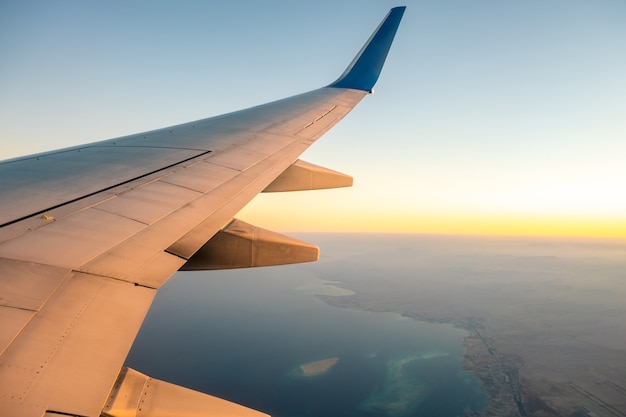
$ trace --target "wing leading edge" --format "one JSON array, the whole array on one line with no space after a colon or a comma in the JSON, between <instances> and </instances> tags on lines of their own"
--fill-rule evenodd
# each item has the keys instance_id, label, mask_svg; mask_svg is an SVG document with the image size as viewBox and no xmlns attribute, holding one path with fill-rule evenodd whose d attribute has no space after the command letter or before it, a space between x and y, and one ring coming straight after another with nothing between
<instances>
[{"instance_id":1,"label":"wing leading edge","mask_svg":"<svg viewBox=\"0 0 626 417\"><path fill-rule=\"evenodd\" d=\"M257 193L351 186L351 177L298 160L299 155L354 108L372 88L379 75L403 13L403 8L393 8L340 78L328 87L245 110L153 131L2 162L0 166L0 370L0 414L15 416L105 416L163 415L176 411L177 415L236 416L264 414L152 378L121 367L158 288L179 269L207 269L269 265L316 260L318 248L232 219Z\"/></svg>"}]
</instances>

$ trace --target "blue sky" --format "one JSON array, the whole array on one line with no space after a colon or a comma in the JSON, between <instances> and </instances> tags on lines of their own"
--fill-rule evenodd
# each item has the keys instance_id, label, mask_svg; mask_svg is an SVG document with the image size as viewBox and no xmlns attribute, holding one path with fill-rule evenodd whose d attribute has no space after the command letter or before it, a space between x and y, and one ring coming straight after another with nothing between
<instances>
[{"instance_id":1,"label":"blue sky","mask_svg":"<svg viewBox=\"0 0 626 417\"><path fill-rule=\"evenodd\" d=\"M626 2L562 0L499 1L434 1L405 2L407 11L374 94L314 146L302 158L355 176L353 189L261 196L239 217L277 230L346 230L445 233L503 233L626 236ZM114 137L228 112L316 88L336 79L389 9L401 2L355 1L291 1L171 2L149 1L126 2L44 1L0 3L0 159Z\"/></svg>"}]
</instances>

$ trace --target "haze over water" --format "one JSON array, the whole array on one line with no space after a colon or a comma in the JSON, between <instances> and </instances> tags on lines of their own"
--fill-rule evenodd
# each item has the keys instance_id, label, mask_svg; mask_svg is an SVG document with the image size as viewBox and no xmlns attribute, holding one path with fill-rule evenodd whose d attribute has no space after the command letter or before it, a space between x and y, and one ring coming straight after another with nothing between
<instances>
[{"instance_id":1,"label":"haze over water","mask_svg":"<svg viewBox=\"0 0 626 417\"><path fill-rule=\"evenodd\" d=\"M620 387L626 382L610 376L609 371L619 375L620 357L625 357L621 338L626 309L620 301L625 293L619 278L625 262L623 242L513 238L471 238L383 235L312 235L301 238L321 245L322 258L318 263L247 270L177 274L160 292L128 359L128 365L146 374L256 408L274 416L457 416L466 411L533 412L533 405L556 410L554 414L583 405L601 415L604 409L590 398L603 398L594 377ZM310 376L302 375L301 366L333 358L339 359L323 373ZM476 335L481 335L496 355L490 355ZM581 393L596 389L588 399ZM424 322L397 314L428 319ZM512 378L516 384L499 383Z\"/></svg>"},{"instance_id":2,"label":"haze over water","mask_svg":"<svg viewBox=\"0 0 626 417\"><path fill-rule=\"evenodd\" d=\"M399 416L423 414L428 410L429 415L456 416L466 407L480 408L485 400L480 381L473 375L462 371L464 350L462 340L468 332L446 324L420 322L397 314L360 311L330 306L319 299L318 294L341 296L352 293L321 279L307 267L288 266L245 271L180 274L160 293L128 360L130 366L143 370L150 375L241 403L276 416L323 416L344 415ZM338 363L318 376L297 376L293 373L302 365L327 358L339 358Z\"/></svg>"}]
</instances>

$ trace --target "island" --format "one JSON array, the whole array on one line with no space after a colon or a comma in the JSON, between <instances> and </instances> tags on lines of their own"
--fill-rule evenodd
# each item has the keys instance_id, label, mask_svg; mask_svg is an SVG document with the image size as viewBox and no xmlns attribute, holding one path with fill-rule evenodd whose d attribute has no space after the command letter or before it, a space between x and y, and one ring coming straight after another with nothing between
<instances>
[{"instance_id":1,"label":"island","mask_svg":"<svg viewBox=\"0 0 626 417\"><path fill-rule=\"evenodd\" d=\"M312 377L322 375L328 372L332 367L336 365L339 360L338 356L321 360L310 362L300 365L290 373L291 376L300 377Z\"/></svg>"}]
</instances>

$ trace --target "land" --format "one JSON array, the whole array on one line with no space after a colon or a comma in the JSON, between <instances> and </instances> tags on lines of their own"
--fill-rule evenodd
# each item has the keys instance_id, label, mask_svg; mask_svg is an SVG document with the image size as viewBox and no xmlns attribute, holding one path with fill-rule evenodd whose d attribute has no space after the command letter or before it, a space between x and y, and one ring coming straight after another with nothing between
<instances>
[{"instance_id":1,"label":"land","mask_svg":"<svg viewBox=\"0 0 626 417\"><path fill-rule=\"evenodd\" d=\"M324 374L330 370L334 366L339 362L339 358L336 357L307 363L299 366L297 374L299 376L309 377L316 376Z\"/></svg>"},{"instance_id":2,"label":"land","mask_svg":"<svg viewBox=\"0 0 626 417\"><path fill-rule=\"evenodd\" d=\"M597 346L582 346L570 342L566 347L559 345L545 346L539 340L534 343L530 340L530 334L513 337L507 332L500 333L482 325L476 325L476 318L444 318L390 309L384 310L369 307L369 311L392 311L417 319L442 323L449 323L468 330L469 334L463 341L466 349L464 369L474 373L482 380L489 399L488 407L483 412L470 414L474 416L594 417L599 416L626 417L626 354L622 351L609 351ZM336 306L358 308L359 304L341 297L333 297L331 303ZM322 297L328 302L329 297Z\"/></svg>"},{"instance_id":3,"label":"land","mask_svg":"<svg viewBox=\"0 0 626 417\"><path fill-rule=\"evenodd\" d=\"M422 246L423 252L395 249L385 255L385 268L372 266L372 255L351 262L365 262L368 275L355 277L348 264L337 264L335 280L342 278L345 288L355 291L355 295L340 297L320 296L325 302L337 306L362 310L394 312L417 319L452 324L467 330L465 369L474 373L482 380L489 399L488 407L473 416L494 416L581 417L590 416L626 417L626 286L624 282L626 267L625 246L608 244L564 244L550 241L493 250L467 240L454 249Z\"/></svg>"}]
</instances>

